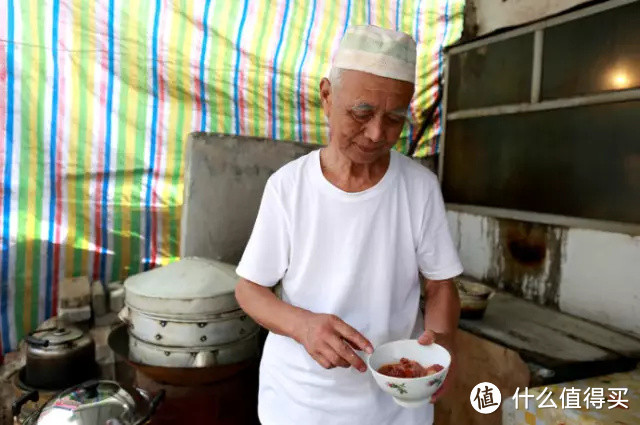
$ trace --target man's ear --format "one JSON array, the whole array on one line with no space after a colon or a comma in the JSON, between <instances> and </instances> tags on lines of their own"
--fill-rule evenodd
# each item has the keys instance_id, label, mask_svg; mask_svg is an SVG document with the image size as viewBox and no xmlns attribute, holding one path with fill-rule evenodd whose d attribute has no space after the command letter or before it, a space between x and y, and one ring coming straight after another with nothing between
<instances>
[{"instance_id":1,"label":"man's ear","mask_svg":"<svg viewBox=\"0 0 640 425\"><path fill-rule=\"evenodd\" d=\"M332 100L331 95L331 83L327 78L323 78L320 83L320 91L322 106L327 120L330 116L331 104Z\"/></svg>"}]
</instances>

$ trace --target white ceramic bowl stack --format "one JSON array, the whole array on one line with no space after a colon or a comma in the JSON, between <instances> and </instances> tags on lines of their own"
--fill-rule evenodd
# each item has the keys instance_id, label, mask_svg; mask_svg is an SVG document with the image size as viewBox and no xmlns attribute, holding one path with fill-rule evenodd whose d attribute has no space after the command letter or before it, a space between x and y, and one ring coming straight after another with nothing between
<instances>
[{"instance_id":1,"label":"white ceramic bowl stack","mask_svg":"<svg viewBox=\"0 0 640 425\"><path fill-rule=\"evenodd\" d=\"M171 367L203 367L220 366L243 362L255 356L258 351L258 325L241 310L236 301L234 291L238 279L233 266L212 260L192 257L183 259L165 266L132 276L125 281L125 307L119 317L129 324L129 360L149 365Z\"/></svg>"}]
</instances>

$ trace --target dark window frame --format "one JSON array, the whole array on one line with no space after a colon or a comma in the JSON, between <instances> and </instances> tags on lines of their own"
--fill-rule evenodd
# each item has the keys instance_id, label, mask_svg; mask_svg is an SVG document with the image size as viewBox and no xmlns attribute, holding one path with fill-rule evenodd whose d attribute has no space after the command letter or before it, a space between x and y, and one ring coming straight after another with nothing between
<instances>
[{"instance_id":1,"label":"dark window frame","mask_svg":"<svg viewBox=\"0 0 640 425\"><path fill-rule=\"evenodd\" d=\"M444 81L446 89L443 100L443 129L440 136L441 150L438 166L438 175L441 181L447 177L443 173L446 151L446 128L449 121L491 116L518 114L535 111L547 111L584 106L640 100L640 88L602 92L549 100L541 99L544 44L544 33L545 29L639 2L640 0L611 0L602 3L496 35L453 47L447 51ZM452 56L498 42L522 36L533 33L533 57L531 75L531 93L529 102L458 110L451 112L447 106L450 62ZM579 217L572 217L543 213L477 205L447 203L447 209L496 217L572 227L578 227L640 235L640 223L617 222Z\"/></svg>"}]
</instances>

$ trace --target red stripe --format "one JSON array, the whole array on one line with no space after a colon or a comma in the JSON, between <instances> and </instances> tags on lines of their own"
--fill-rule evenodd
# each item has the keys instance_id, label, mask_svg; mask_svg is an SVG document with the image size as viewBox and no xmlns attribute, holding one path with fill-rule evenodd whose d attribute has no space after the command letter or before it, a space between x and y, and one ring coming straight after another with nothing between
<instances>
[{"instance_id":1,"label":"red stripe","mask_svg":"<svg viewBox=\"0 0 640 425\"><path fill-rule=\"evenodd\" d=\"M240 59L238 69L238 102L239 130L241 135L246 135L245 131L247 127L246 122L245 122L247 118L245 114L246 107L245 96L244 97L246 86L245 82L246 80L246 75L244 71L244 65L247 60L241 45L236 47L240 50ZM247 16L253 16L255 12L256 3L250 1ZM240 40L246 40L246 37Z\"/></svg>"}]
</instances>

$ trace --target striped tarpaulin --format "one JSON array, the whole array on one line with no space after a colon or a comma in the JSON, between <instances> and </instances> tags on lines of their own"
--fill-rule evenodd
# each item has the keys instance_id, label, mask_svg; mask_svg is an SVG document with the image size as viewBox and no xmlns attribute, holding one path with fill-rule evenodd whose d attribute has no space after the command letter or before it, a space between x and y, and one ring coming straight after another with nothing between
<instances>
[{"instance_id":1,"label":"striped tarpaulin","mask_svg":"<svg viewBox=\"0 0 640 425\"><path fill-rule=\"evenodd\" d=\"M463 0L237 0L0 0L0 229L2 241L0 257L0 324L2 351L13 350L24 333L56 312L57 288L62 277L85 274L106 282L121 277L126 268L132 273L173 260L178 254L184 142L189 131L201 130L326 144L328 132L320 106L318 84L327 73L330 56L348 25L370 23L407 32L415 36L419 46L417 95L411 109L416 114L430 105L436 94L435 82L443 66L442 46L454 41L461 35ZM422 156L434 153L438 147L431 142L440 131L437 123L427 133L416 154ZM414 129L406 129L397 148L405 152Z\"/></svg>"}]
</instances>

